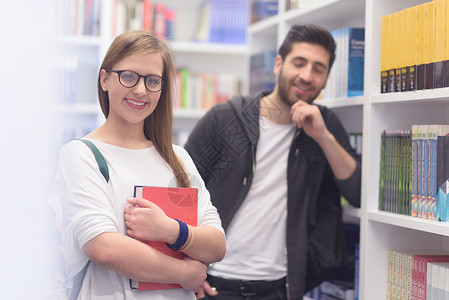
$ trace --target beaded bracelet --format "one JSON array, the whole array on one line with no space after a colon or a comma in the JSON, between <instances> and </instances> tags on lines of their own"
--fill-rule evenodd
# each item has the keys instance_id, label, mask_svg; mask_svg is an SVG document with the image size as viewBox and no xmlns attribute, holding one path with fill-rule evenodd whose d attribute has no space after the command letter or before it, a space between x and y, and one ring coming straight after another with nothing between
<instances>
[{"instance_id":1,"label":"beaded bracelet","mask_svg":"<svg viewBox=\"0 0 449 300\"><path fill-rule=\"evenodd\" d=\"M180 228L178 237L175 243L172 244L166 243L167 247L169 247L171 250L176 251L180 250L187 240L189 235L189 230L187 224L177 219L175 219L179 224Z\"/></svg>"}]
</instances>

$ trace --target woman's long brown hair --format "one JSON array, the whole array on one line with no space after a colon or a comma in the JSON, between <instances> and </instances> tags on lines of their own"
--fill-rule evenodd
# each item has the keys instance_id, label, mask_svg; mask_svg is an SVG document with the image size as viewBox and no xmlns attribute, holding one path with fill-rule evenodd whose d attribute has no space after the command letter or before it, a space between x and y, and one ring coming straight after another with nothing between
<instances>
[{"instance_id":1,"label":"woman's long brown hair","mask_svg":"<svg viewBox=\"0 0 449 300\"><path fill-rule=\"evenodd\" d=\"M115 38L107 52L103 61L100 69L110 70L117 63L123 59L134 54L147 53L160 53L163 61L163 75L167 80L161 92L160 100L154 111L145 119L144 126L144 133L147 139L151 140L159 153L171 168L176 178L178 187L190 187L190 182L182 163L176 155L173 149L172 142L173 108L172 102L175 78L175 73L172 52L165 41L155 36L151 32L137 30L124 33ZM107 119L109 112L109 100L108 93L101 88L100 79L98 75L98 93L100 105L104 115Z\"/></svg>"}]
</instances>

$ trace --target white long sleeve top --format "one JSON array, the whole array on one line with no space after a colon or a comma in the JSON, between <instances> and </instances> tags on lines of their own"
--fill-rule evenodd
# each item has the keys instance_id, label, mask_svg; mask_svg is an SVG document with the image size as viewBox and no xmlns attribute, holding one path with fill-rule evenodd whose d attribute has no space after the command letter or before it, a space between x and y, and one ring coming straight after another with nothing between
<instances>
[{"instance_id":1,"label":"white long sleeve top","mask_svg":"<svg viewBox=\"0 0 449 300\"><path fill-rule=\"evenodd\" d=\"M82 142L77 140L71 141L61 148L59 160L60 194L61 198L63 221L63 230L62 239L65 264L69 282L79 273L89 260L83 249L84 245L93 238L105 232L115 232L126 235L126 227L124 219L124 207L129 203L125 200L133 195L135 185L148 185L155 186L176 187L176 180L171 169L165 162L154 147L142 149L127 149L90 139L105 157L109 170L110 181L107 183L100 171L91 150ZM104 268L91 261L88 267L78 299L106 299L110 300L121 299L196 299L193 292L182 289L151 291L140 291L130 288L129 279L113 271ZM212 226L224 233L219 216L215 207L211 203L209 194L190 156L183 148L173 145L175 152L182 161L185 167L193 187L198 187L198 225L207 225Z\"/></svg>"}]
</instances>

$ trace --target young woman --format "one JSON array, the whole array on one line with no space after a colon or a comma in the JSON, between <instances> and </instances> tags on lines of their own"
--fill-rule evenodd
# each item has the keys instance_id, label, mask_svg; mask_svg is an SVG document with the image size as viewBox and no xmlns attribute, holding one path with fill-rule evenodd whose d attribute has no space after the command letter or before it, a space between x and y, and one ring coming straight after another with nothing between
<instances>
[{"instance_id":1,"label":"young woman","mask_svg":"<svg viewBox=\"0 0 449 300\"><path fill-rule=\"evenodd\" d=\"M73 140L62 147L60 154L61 191L64 223L63 242L68 280L78 279L85 265L87 270L82 278L78 299L196 299L194 292L198 290L206 276L206 264L221 260L225 252L225 237L216 208L211 204L209 194L190 156L180 147L172 145L172 104L174 77L174 67L171 52L164 41L145 31L131 31L118 36L113 42L105 56L98 76L98 91L101 108L106 118L105 123L84 137L95 145L104 157L109 169L109 182L104 178L92 152L82 141ZM168 187L198 187L198 226L185 228L176 220L169 218L159 207L147 200L133 197L134 185L146 185ZM178 249L186 254L186 258L181 260L170 257L139 241L159 241L178 245ZM151 291L139 291L130 287L130 279L141 281L180 284L182 288Z\"/></svg>"}]
</instances>

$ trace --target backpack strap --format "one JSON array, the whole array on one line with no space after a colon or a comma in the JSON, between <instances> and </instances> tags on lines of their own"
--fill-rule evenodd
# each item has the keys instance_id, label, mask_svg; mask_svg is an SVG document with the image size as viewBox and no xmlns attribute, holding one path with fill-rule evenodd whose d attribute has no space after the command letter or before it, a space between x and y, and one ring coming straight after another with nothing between
<instances>
[{"instance_id":1,"label":"backpack strap","mask_svg":"<svg viewBox=\"0 0 449 300\"><path fill-rule=\"evenodd\" d=\"M79 139L84 143L90 148L93 154L98 165L100 171L103 176L108 183L109 181L109 170L106 162L103 156L99 150L93 143L88 140L84 139ZM72 288L69 293L68 298L70 300L75 300L78 298L84 278L85 278L90 261L90 259L80 272L74 277L73 282Z\"/></svg>"},{"instance_id":2,"label":"backpack strap","mask_svg":"<svg viewBox=\"0 0 449 300\"><path fill-rule=\"evenodd\" d=\"M68 300L77 300L78 297L81 289L82 284L86 275L90 260L89 260L80 272L74 277L73 282L72 288L69 292L68 296Z\"/></svg>"},{"instance_id":3,"label":"backpack strap","mask_svg":"<svg viewBox=\"0 0 449 300\"><path fill-rule=\"evenodd\" d=\"M80 141L84 142L91 150L93 154L98 165L99 169L101 173L104 177L107 183L108 182L109 184L109 172L108 167L103 155L101 153L95 145L91 142L85 139L80 139Z\"/></svg>"}]
</instances>

